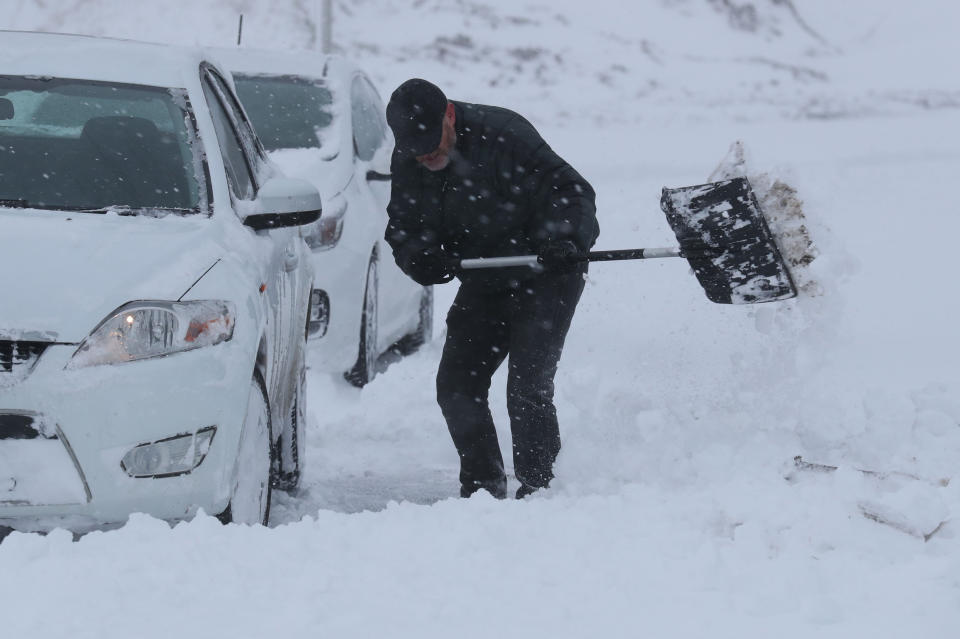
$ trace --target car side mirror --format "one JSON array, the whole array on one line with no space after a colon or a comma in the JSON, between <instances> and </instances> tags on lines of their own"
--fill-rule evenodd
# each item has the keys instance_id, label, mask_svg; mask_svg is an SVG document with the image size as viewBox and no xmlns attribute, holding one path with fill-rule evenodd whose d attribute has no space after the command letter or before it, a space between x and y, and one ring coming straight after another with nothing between
<instances>
[{"instance_id":1,"label":"car side mirror","mask_svg":"<svg viewBox=\"0 0 960 639\"><path fill-rule=\"evenodd\" d=\"M13 119L15 112L14 106L12 101L6 98L0 98L0 120L8 120Z\"/></svg>"},{"instance_id":2,"label":"car side mirror","mask_svg":"<svg viewBox=\"0 0 960 639\"><path fill-rule=\"evenodd\" d=\"M252 211L243 220L243 224L256 230L305 225L316 221L320 217L322 208L321 199L317 188L311 183L305 180L281 177L276 177L268 180L262 185L252 205Z\"/></svg>"}]
</instances>

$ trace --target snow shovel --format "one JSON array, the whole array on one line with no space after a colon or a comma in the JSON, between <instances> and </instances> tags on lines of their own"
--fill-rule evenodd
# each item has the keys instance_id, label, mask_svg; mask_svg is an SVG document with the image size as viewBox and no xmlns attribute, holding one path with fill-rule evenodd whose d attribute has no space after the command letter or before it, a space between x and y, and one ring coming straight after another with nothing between
<instances>
[{"instance_id":1,"label":"snow shovel","mask_svg":"<svg viewBox=\"0 0 960 639\"><path fill-rule=\"evenodd\" d=\"M748 180L742 177L723 181L662 191L661 207L679 243L678 247L596 251L574 256L570 260L591 262L676 257L686 258L711 302L726 304L749 304L784 300L797 296L797 291L791 276L764 218ZM459 268L471 269L519 266L543 268L537 255L468 259L460 260Z\"/></svg>"}]
</instances>

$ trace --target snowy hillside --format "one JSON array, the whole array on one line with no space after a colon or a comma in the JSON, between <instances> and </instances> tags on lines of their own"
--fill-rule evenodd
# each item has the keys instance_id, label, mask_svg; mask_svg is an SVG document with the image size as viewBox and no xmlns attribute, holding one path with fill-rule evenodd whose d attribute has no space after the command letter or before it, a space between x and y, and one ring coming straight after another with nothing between
<instances>
[{"instance_id":1,"label":"snowy hillside","mask_svg":"<svg viewBox=\"0 0 960 639\"><path fill-rule=\"evenodd\" d=\"M412 75L445 78L451 93L467 100L522 106L536 118L576 126L655 119L754 118L773 115L790 118L831 118L960 107L960 94L948 73L949 57L943 49L952 43L960 9L948 0L924 0L920 2L801 0L601 0L597 2L509 2L505 0L338 0L334 3L333 46L368 67L385 92ZM322 0L172 0L154 8L121 0L63 0L42 3L8 0L15 7L0 20L0 27L105 35L174 43L231 46L236 42L239 15L244 14L244 45L257 48L318 49Z\"/></svg>"},{"instance_id":2,"label":"snowy hillside","mask_svg":"<svg viewBox=\"0 0 960 639\"><path fill-rule=\"evenodd\" d=\"M529 2L341 0L335 3L335 46L370 70L383 95L409 76L432 78L453 98L506 105L529 115L545 138L597 188L601 232L598 247L670 246L674 240L658 206L661 187L701 183L732 164L727 151L739 139L758 190L779 180L796 189L818 256L798 273L807 285L799 300L751 309L710 304L681 259L593 265L556 380L563 446L553 489L524 503L457 499L457 458L434 398L433 381L442 345L443 311L455 294L455 284L437 288L436 340L359 391L330 376L310 374L309 468L301 494L279 498L273 529L224 527L206 515L173 528L140 515L120 530L83 536L10 534L0 545L0 627L4 636L57 637L281 636L510 637L951 637L960 625L960 477L960 341L953 255L960 225L953 185L960 170L960 98L954 66L960 5L946 0L904 2L857 0L621 0ZM248 46L290 48L314 47L319 2L173 1L158 7L117 0L12 2L0 28L41 29L226 46L236 38L236 15L244 13ZM502 443L509 442L503 370L495 379L490 400Z\"/></svg>"}]
</instances>

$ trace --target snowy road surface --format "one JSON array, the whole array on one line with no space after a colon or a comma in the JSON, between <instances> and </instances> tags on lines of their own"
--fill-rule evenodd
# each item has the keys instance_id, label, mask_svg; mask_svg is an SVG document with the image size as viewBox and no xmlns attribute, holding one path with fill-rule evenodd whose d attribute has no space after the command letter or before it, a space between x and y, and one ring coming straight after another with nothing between
<instances>
[{"instance_id":1,"label":"snowy road surface","mask_svg":"<svg viewBox=\"0 0 960 639\"><path fill-rule=\"evenodd\" d=\"M362 392L326 375L309 373L308 468L299 494L277 496L273 528L222 526L208 515L174 526L138 515L120 530L83 536L10 534L0 545L0 637L477 637L850 638L955 637L960 626L960 386L956 244L960 231L955 182L960 170L960 100L948 62L955 59L956 3L940 0L904 4L867 1L791 3L807 21L797 23L787 3L720 3L689 0L648 4L641 16L628 2L513 4L359 1L336 3L340 42L368 67L384 93L413 74L437 80L453 98L501 103L528 114L543 134L597 189L602 249L671 245L673 238L658 206L660 189L704 182L737 139L744 143L752 172L784 180L798 190L819 256L803 274L818 294L758 309L710 305L682 260L594 264L556 378L563 446L553 489L523 502L457 498L457 459L433 395L445 310L456 292L453 284L437 288L437 339L418 354L395 363ZM160 24L118 0L101 0L58 7L20 2L13 25L208 42L206 28L224 44L236 37L226 2L188 3L197 26L181 24L175 12ZM306 44L304 9L244 4L252 42ZM509 441L502 370L490 394L505 452ZM833 468L795 467L794 456Z\"/></svg>"}]
</instances>

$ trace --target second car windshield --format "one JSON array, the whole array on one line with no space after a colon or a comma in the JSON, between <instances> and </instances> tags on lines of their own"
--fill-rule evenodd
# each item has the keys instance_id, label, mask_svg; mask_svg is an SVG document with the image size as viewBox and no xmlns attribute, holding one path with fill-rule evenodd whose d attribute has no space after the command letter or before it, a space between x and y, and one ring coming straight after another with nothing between
<instances>
[{"instance_id":1,"label":"second car windshield","mask_svg":"<svg viewBox=\"0 0 960 639\"><path fill-rule=\"evenodd\" d=\"M271 76L235 74L234 78L238 95L265 149L269 151L293 148L321 148L321 132L333 122L332 94L322 83L297 76Z\"/></svg>"},{"instance_id":2,"label":"second car windshield","mask_svg":"<svg viewBox=\"0 0 960 639\"><path fill-rule=\"evenodd\" d=\"M147 210L173 211L184 213L199 211L199 188L195 158L188 129L185 93L179 90L136 85L53 78L0 76L0 207L101 211L113 208L135 212Z\"/></svg>"}]
</instances>

